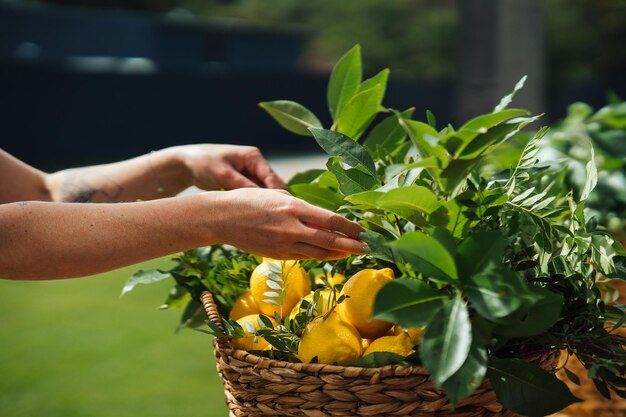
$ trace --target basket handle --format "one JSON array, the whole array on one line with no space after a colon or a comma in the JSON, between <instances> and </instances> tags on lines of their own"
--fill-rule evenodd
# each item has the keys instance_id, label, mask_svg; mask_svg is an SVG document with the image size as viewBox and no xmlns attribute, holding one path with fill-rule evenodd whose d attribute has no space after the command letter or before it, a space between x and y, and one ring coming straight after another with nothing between
<instances>
[{"instance_id":1,"label":"basket handle","mask_svg":"<svg viewBox=\"0 0 626 417\"><path fill-rule=\"evenodd\" d=\"M208 291L203 291L200 298L204 308L209 320L212 322L223 331L225 331L222 322L221 317L219 313L212 294Z\"/></svg>"}]
</instances>

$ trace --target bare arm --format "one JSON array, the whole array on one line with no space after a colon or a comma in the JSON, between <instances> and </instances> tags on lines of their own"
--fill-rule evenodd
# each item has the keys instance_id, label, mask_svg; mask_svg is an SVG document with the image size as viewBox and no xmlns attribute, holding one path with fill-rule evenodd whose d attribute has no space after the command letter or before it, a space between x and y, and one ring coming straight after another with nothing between
<instances>
[{"instance_id":1,"label":"bare arm","mask_svg":"<svg viewBox=\"0 0 626 417\"><path fill-rule=\"evenodd\" d=\"M101 204L85 204L34 202L23 202L0 205L0 277L16 279L53 279L83 276L109 270L188 249L218 243L228 243L258 255L282 259L332 259L344 257L349 253L360 253L366 245L357 239L358 233L363 230L359 225L331 212L310 205L279 190L247 189L222 192L209 192L189 196L137 203Z\"/></svg>"},{"instance_id":2,"label":"bare arm","mask_svg":"<svg viewBox=\"0 0 626 417\"><path fill-rule=\"evenodd\" d=\"M205 190L233 189L243 187L283 188L285 184L273 171L257 148L231 145L199 144L167 148L121 162L63 170L52 174L47 174L20 161L0 149L0 203L29 200L65 202L91 202L106 203L156 199L175 195L189 186L195 185Z\"/></svg>"}]
</instances>

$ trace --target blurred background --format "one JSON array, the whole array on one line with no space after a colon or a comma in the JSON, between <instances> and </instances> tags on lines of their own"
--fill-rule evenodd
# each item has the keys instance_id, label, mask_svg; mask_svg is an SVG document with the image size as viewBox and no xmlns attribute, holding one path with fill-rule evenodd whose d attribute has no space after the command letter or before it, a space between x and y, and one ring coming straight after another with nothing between
<instances>
[{"instance_id":1,"label":"blurred background","mask_svg":"<svg viewBox=\"0 0 626 417\"><path fill-rule=\"evenodd\" d=\"M454 0L320 0L313 2L284 0L57 0L34 1L0 0L0 136L3 148L43 170L113 160L172 145L202 141L253 144L270 153L314 150L315 142L294 137L277 126L256 104L261 101L287 98L301 102L326 121L325 86L335 60L356 43L362 44L366 72L372 74L387 66L393 70L385 105L396 108L416 107L418 116L430 108L441 122L457 124L476 114L490 110L524 73L530 77L514 105L545 113L544 124L564 116L568 104L581 100L598 109L605 103L608 90L626 97L626 24L626 0L476 0L469 2Z\"/></svg>"},{"instance_id":2,"label":"blurred background","mask_svg":"<svg viewBox=\"0 0 626 417\"><path fill-rule=\"evenodd\" d=\"M254 145L286 168L285 176L318 150L313 140L288 134L258 107L260 100L291 99L306 105L327 124L326 83L334 62L357 42L362 45L366 73L371 75L388 66L392 70L385 105L396 108L416 107L419 119L430 108L442 126L448 122L458 125L470 117L490 111L525 73L530 77L516 98L513 105L544 114L544 125L565 117L569 104L581 100L597 110L607 103L607 96L626 98L626 0L321 0L310 2L294 0L87 0L0 1L0 147L40 169L51 170L123 159L175 144L210 142ZM139 268L167 267L168 260L163 259L86 279L44 283L0 282L0 416L166 416L187 415L227 416L220 385L212 360L211 337L190 331L174 334L179 314L156 310L169 290L167 282L140 289L120 300L118 295L126 279ZM616 169L623 175L623 159Z\"/></svg>"}]
</instances>

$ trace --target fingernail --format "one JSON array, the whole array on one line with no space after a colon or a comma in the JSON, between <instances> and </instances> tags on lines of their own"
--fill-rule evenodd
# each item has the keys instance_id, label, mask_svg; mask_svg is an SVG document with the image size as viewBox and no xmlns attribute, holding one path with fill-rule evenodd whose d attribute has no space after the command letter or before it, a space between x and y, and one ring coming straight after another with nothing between
<instances>
[{"instance_id":1,"label":"fingernail","mask_svg":"<svg viewBox=\"0 0 626 417\"><path fill-rule=\"evenodd\" d=\"M357 236L357 240L358 239L363 241L366 240L368 236L366 232L359 232Z\"/></svg>"},{"instance_id":2,"label":"fingernail","mask_svg":"<svg viewBox=\"0 0 626 417\"><path fill-rule=\"evenodd\" d=\"M365 246L361 249L361 253L367 254L371 253L371 248L369 246Z\"/></svg>"}]
</instances>

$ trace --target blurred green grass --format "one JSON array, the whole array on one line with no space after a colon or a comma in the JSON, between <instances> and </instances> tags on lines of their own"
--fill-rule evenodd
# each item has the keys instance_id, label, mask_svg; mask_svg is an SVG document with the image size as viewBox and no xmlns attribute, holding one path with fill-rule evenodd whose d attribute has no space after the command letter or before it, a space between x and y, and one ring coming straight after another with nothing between
<instances>
[{"instance_id":1,"label":"blurred green grass","mask_svg":"<svg viewBox=\"0 0 626 417\"><path fill-rule=\"evenodd\" d=\"M27 282L0 280L0 416L94 417L179 416L227 416L222 384L216 372L213 357L211 336L187 330L174 334L181 310L158 311L158 307L165 298L171 285L169 281L139 287L121 299L119 295L125 281L137 269L164 268L170 265L168 259L160 259L87 278L57 281Z\"/></svg>"}]
</instances>

